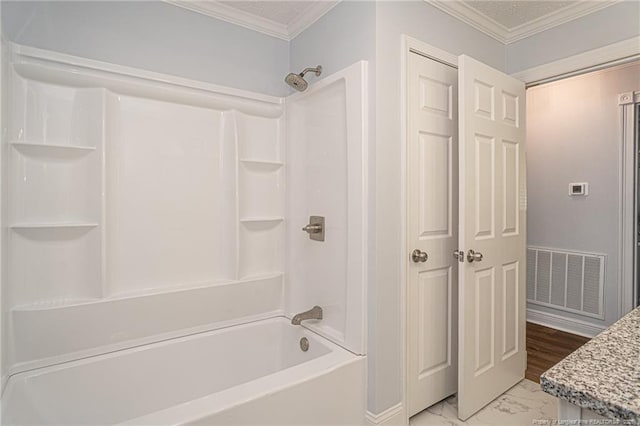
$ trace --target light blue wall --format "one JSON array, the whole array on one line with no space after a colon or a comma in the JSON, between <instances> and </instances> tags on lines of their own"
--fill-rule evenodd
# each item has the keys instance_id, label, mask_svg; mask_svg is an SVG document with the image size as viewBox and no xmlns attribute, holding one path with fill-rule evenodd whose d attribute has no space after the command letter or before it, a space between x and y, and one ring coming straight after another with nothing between
<instances>
[{"instance_id":1,"label":"light blue wall","mask_svg":"<svg viewBox=\"0 0 640 426\"><path fill-rule=\"evenodd\" d=\"M404 33L412 37L456 55L465 54L473 56L477 59L499 70L505 70L505 49L503 44L446 13L423 1L382 1L377 3L377 32L378 54L393 55L396 60L394 64L399 68L400 34ZM390 52L389 47L395 49ZM385 52L380 51L385 48Z\"/></svg>"},{"instance_id":2,"label":"light blue wall","mask_svg":"<svg viewBox=\"0 0 640 426\"><path fill-rule=\"evenodd\" d=\"M636 0L627 0L599 11L550 29L519 41L509 44L506 49L507 61L507 73L513 73L604 46L640 35L640 2Z\"/></svg>"},{"instance_id":3,"label":"light blue wall","mask_svg":"<svg viewBox=\"0 0 640 426\"><path fill-rule=\"evenodd\" d=\"M337 5L310 27L304 31L290 42L290 61L292 71L298 72L307 67L312 67L322 63L324 76L329 75L354 63L359 60L370 60L370 68L375 69L375 2L354 2L346 1Z\"/></svg>"},{"instance_id":4,"label":"light blue wall","mask_svg":"<svg viewBox=\"0 0 640 426\"><path fill-rule=\"evenodd\" d=\"M117 64L129 66L272 95L285 95L288 89L281 81L288 71L289 57L288 42L161 2L118 2L81 1L69 2L12 2L2 1L3 34L9 41Z\"/></svg>"}]
</instances>

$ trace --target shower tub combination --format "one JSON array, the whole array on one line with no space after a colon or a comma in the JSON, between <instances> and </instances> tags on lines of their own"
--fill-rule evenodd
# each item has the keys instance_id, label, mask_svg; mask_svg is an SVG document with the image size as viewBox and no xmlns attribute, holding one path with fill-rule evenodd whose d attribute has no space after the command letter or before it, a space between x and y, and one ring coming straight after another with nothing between
<instances>
[{"instance_id":1,"label":"shower tub combination","mask_svg":"<svg viewBox=\"0 0 640 426\"><path fill-rule=\"evenodd\" d=\"M291 326L287 318L275 318L156 343L18 374L11 378L12 385L3 397L5 408L4 424L63 425L113 424L198 424L243 425L362 424L364 408L362 403L364 364L361 358L303 328ZM309 339L308 351L302 352L299 342L303 338Z\"/></svg>"},{"instance_id":2,"label":"shower tub combination","mask_svg":"<svg viewBox=\"0 0 640 426\"><path fill-rule=\"evenodd\" d=\"M2 424L219 424L362 425L365 411L366 154L366 62L360 62L310 85L298 74L296 89L308 89L281 99L17 45L7 45L2 89L9 92L8 137L3 140L2 177L9 189L2 194L2 204L8 206L2 248L4 254L2 358ZM312 241L300 230L312 214L327 216L327 242ZM291 325L291 317L316 305L322 306L324 318ZM285 140L298 141L284 148Z\"/></svg>"}]
</instances>

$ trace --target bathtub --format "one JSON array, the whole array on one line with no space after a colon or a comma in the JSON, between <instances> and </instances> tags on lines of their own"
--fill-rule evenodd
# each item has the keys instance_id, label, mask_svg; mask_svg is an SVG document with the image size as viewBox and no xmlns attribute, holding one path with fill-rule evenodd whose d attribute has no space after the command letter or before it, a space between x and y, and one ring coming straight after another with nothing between
<instances>
[{"instance_id":1,"label":"bathtub","mask_svg":"<svg viewBox=\"0 0 640 426\"><path fill-rule=\"evenodd\" d=\"M269 319L174 339L16 374L9 379L2 403L3 424L73 425L122 424L175 425L179 424L236 425L256 424L263 425L324 425L355 425L364 423L365 357L357 356L299 326L292 326L285 317ZM305 336L309 342L308 352L301 351L300 341Z\"/></svg>"}]
</instances>

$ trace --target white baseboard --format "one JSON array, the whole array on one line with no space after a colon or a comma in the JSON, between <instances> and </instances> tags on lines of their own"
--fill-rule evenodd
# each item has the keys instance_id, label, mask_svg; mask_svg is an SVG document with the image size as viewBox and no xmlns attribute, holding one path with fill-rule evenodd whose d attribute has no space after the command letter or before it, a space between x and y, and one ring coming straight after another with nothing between
<instances>
[{"instance_id":1,"label":"white baseboard","mask_svg":"<svg viewBox=\"0 0 640 426\"><path fill-rule=\"evenodd\" d=\"M601 332L606 329L606 327L593 324L583 321L558 315L527 308L527 314L526 318L528 322L530 322L570 333L592 338Z\"/></svg>"},{"instance_id":2,"label":"white baseboard","mask_svg":"<svg viewBox=\"0 0 640 426\"><path fill-rule=\"evenodd\" d=\"M366 412L366 426L377 426L381 425L388 426L392 426L405 425L405 420L403 404L399 403L378 414L375 414L369 411Z\"/></svg>"}]
</instances>

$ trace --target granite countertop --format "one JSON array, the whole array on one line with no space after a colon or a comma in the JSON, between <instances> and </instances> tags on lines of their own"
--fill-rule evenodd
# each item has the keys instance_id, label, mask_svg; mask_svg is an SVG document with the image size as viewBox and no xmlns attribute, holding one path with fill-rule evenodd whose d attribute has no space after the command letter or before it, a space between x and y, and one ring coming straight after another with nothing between
<instances>
[{"instance_id":1,"label":"granite countertop","mask_svg":"<svg viewBox=\"0 0 640 426\"><path fill-rule=\"evenodd\" d=\"M606 417L631 421L631 424L640 424L640 307L638 307L543 374L540 379L542 389L552 395Z\"/></svg>"}]
</instances>

